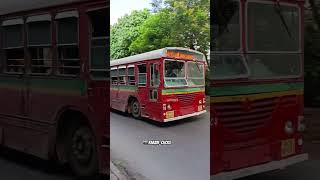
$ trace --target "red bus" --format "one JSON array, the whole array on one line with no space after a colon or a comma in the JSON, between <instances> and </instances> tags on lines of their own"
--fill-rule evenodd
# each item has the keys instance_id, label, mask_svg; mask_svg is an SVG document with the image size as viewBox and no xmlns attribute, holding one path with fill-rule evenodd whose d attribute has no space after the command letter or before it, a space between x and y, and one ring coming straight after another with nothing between
<instances>
[{"instance_id":1,"label":"red bus","mask_svg":"<svg viewBox=\"0 0 320 180\"><path fill-rule=\"evenodd\" d=\"M73 1L56 0L52 1L24 1L1 2L0 25L0 145L6 147L20 151L48 160L56 160L63 164L67 162L76 175L86 177L109 173L109 111L108 107L109 101L108 63L107 48L109 37L109 2L104 0L91 0Z\"/></svg>"},{"instance_id":2,"label":"red bus","mask_svg":"<svg viewBox=\"0 0 320 180\"><path fill-rule=\"evenodd\" d=\"M270 0L220 0L216 5L218 15L216 24L218 32L211 59L211 86L210 90L211 100L211 176L214 180L225 179L234 179L267 171L279 169L308 159L308 155L303 150L302 132L304 131L303 114L303 107L304 79L303 75L304 43L303 37L304 21L304 0L282 0L278 1Z\"/></svg>"},{"instance_id":3,"label":"red bus","mask_svg":"<svg viewBox=\"0 0 320 180\"><path fill-rule=\"evenodd\" d=\"M111 107L117 110L130 113L136 118L145 117L160 122L168 122L202 114L206 112L205 107L205 82L204 77L205 57L202 53L192 50L184 48L169 47L121 59L111 61Z\"/></svg>"}]
</instances>

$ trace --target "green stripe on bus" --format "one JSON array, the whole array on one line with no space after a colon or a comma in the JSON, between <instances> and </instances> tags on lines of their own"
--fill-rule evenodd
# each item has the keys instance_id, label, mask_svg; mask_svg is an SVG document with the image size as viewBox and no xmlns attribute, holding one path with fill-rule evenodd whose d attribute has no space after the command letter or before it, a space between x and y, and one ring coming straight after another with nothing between
<instances>
[{"instance_id":1,"label":"green stripe on bus","mask_svg":"<svg viewBox=\"0 0 320 180\"><path fill-rule=\"evenodd\" d=\"M188 93L203 92L206 90L203 88L178 88L176 89L166 89L162 90L162 95L178 94Z\"/></svg>"},{"instance_id":2,"label":"green stripe on bus","mask_svg":"<svg viewBox=\"0 0 320 180\"><path fill-rule=\"evenodd\" d=\"M303 81L298 83L286 83L268 84L254 85L250 85L240 86L242 85L233 86L213 87L209 88L208 94L211 96L225 96L238 95L242 95L260 93L276 92L293 90L297 90L304 89L304 85Z\"/></svg>"},{"instance_id":3,"label":"green stripe on bus","mask_svg":"<svg viewBox=\"0 0 320 180\"><path fill-rule=\"evenodd\" d=\"M85 95L87 88L85 81L81 80L74 80L52 79L27 79L29 80L7 77L0 77L0 88L10 89L14 90L16 89L20 89L29 87L31 91L36 91L46 93L55 94L74 95L78 96L79 95Z\"/></svg>"},{"instance_id":4,"label":"green stripe on bus","mask_svg":"<svg viewBox=\"0 0 320 180\"><path fill-rule=\"evenodd\" d=\"M115 90L124 91L134 92L137 91L137 87L135 86L124 85L121 85L117 86L111 86L111 90Z\"/></svg>"}]
</instances>

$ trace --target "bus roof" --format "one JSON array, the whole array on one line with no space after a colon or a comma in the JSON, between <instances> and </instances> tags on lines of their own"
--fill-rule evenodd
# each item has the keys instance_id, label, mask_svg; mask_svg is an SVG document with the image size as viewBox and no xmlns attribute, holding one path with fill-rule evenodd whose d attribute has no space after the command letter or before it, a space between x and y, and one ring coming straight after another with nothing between
<instances>
[{"instance_id":1,"label":"bus roof","mask_svg":"<svg viewBox=\"0 0 320 180\"><path fill-rule=\"evenodd\" d=\"M85 0L41 0L0 0L0 16L3 15L14 13L22 11L26 11L36 9L53 6L65 4L69 3L85 1Z\"/></svg>"},{"instance_id":2,"label":"bus roof","mask_svg":"<svg viewBox=\"0 0 320 180\"><path fill-rule=\"evenodd\" d=\"M205 57L204 54L198 51L192 50L187 48L177 47L167 47L161 49L148 52L141 54L136 55L115 60L112 60L110 64L112 66L114 66L126 64L138 62L147 60L160 59L158 58L168 57L167 54L168 51L176 51L180 52L182 51L186 53L191 53L202 57L201 58L197 60L204 61L205 61Z\"/></svg>"}]
</instances>

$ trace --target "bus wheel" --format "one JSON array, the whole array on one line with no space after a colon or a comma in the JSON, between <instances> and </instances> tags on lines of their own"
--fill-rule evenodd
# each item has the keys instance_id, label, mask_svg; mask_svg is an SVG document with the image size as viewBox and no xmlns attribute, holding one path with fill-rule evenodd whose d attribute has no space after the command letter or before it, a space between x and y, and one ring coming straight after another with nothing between
<instances>
[{"instance_id":1,"label":"bus wheel","mask_svg":"<svg viewBox=\"0 0 320 180\"><path fill-rule=\"evenodd\" d=\"M70 133L67 142L67 146L66 144L67 150L69 163L74 173L80 177L93 177L97 175L99 171L98 168L97 150L94 136L91 130L86 126L77 126L79 127L73 129Z\"/></svg>"},{"instance_id":2,"label":"bus wheel","mask_svg":"<svg viewBox=\"0 0 320 180\"><path fill-rule=\"evenodd\" d=\"M139 119L141 117L140 104L137 100L133 100L131 104L131 109L133 117Z\"/></svg>"}]
</instances>

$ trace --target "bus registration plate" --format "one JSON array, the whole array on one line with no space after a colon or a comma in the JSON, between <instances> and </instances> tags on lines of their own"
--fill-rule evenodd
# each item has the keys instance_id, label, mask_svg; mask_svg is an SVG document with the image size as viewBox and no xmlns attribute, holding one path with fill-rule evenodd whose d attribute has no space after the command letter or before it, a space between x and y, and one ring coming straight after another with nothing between
<instances>
[{"instance_id":1,"label":"bus registration plate","mask_svg":"<svg viewBox=\"0 0 320 180\"><path fill-rule=\"evenodd\" d=\"M281 153L282 157L285 157L291 155L295 153L295 140L293 139L286 139L288 140L283 140L281 143Z\"/></svg>"},{"instance_id":2,"label":"bus registration plate","mask_svg":"<svg viewBox=\"0 0 320 180\"><path fill-rule=\"evenodd\" d=\"M166 112L166 119L173 118L174 118L174 111L170 111Z\"/></svg>"}]
</instances>

